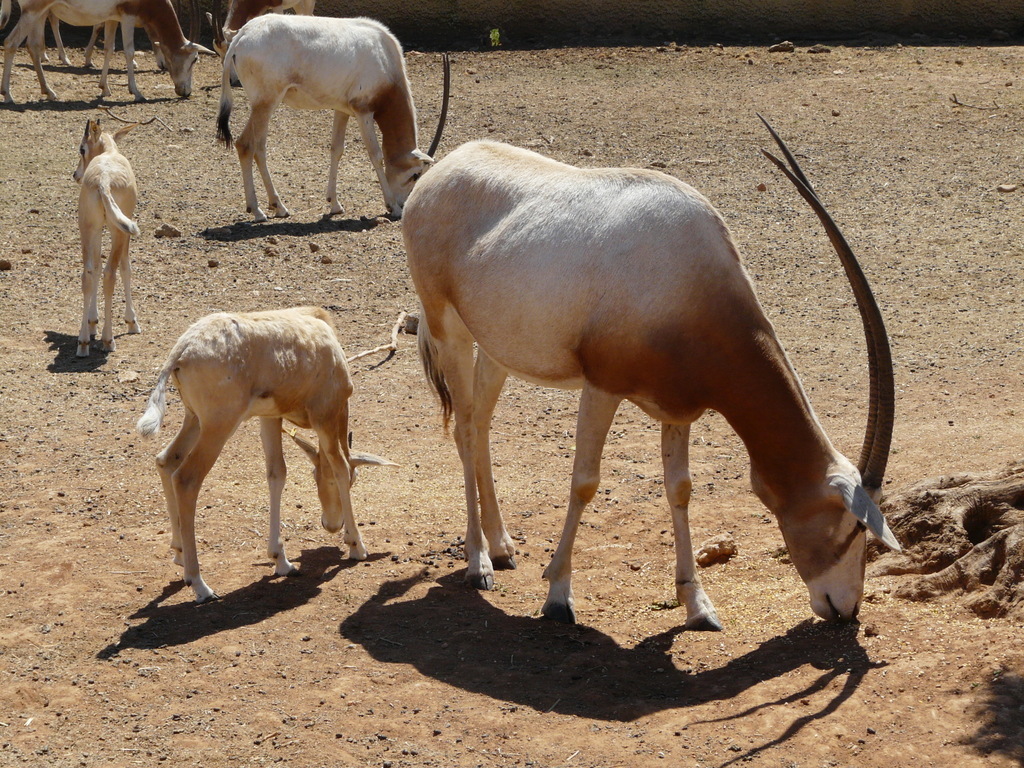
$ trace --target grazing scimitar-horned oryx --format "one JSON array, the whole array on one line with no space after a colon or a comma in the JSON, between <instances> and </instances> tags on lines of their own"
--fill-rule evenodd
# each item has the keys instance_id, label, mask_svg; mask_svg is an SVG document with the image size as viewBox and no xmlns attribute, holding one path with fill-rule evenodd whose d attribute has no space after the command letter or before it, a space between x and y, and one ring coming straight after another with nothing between
<instances>
[{"instance_id":1,"label":"grazing scimitar-horned oryx","mask_svg":"<svg viewBox=\"0 0 1024 768\"><path fill-rule=\"evenodd\" d=\"M827 227L865 311L873 383L868 431L859 469L832 448L761 305L722 217L702 195L677 179L655 171L632 169L578 169L516 147L486 141L464 144L439 162L418 184L406 203L403 230L412 277L422 304L419 345L427 377L440 396L445 423L454 412L455 436L463 466L468 516L466 540L467 580L477 588L492 588L494 567L514 567L515 548L498 510L489 449L489 422L508 373L545 386L582 389L568 512L560 541L544 576L550 581L544 616L575 622L570 556L583 509L597 491L602 448L619 403L628 399L662 423L662 454L676 542L676 596L687 611L686 629L721 629L721 623L697 576L688 523L691 481L688 463L689 425L709 408L721 413L744 441L750 457L752 488L777 518L794 564L808 587L813 612L826 619L849 620L856 616L863 592L866 526L892 548L899 547L876 506L892 433L892 372L886 335L874 300L853 255L793 161L791 176Z\"/></svg>"},{"instance_id":2,"label":"grazing scimitar-horned oryx","mask_svg":"<svg viewBox=\"0 0 1024 768\"><path fill-rule=\"evenodd\" d=\"M262 176L273 216L290 216L273 185L266 161L266 144L270 117L280 102L297 109L330 109L335 112L330 153L331 160L326 193L332 215L343 211L336 192L338 165L343 152L347 119L354 117L381 186L388 211L400 217L405 200L416 181L430 165L441 136L448 100L448 60L444 57L445 87L438 129L427 154L418 149L416 113L400 44L381 23L363 18L345 19L297 16L265 15L248 22L233 39L224 60L217 137L229 148L233 142L229 121L232 108L231 72L235 71L250 101L250 118L235 143L241 166L247 210L257 222L268 220L257 201L252 168L254 157ZM381 143L376 138L375 122L381 133Z\"/></svg>"},{"instance_id":3,"label":"grazing scimitar-horned oryx","mask_svg":"<svg viewBox=\"0 0 1024 768\"><path fill-rule=\"evenodd\" d=\"M82 357L89 356L91 339L95 336L98 323L98 285L102 271L105 302L105 316L100 340L104 351L113 351L115 347L112 328L112 300L117 274L121 274L126 304L125 317L129 333L141 332L132 301L129 250L131 236L141 234L137 224L131 220L137 201L137 187L133 170L127 158L119 152L116 142L139 124L133 123L123 127L113 134L101 131L100 120L88 120L79 149L80 161L72 177L80 184L78 216L83 262L82 288L83 296L83 312L76 355ZM104 228L110 231L111 250L104 269L102 254L102 240Z\"/></svg>"},{"instance_id":4,"label":"grazing scimitar-horned oryx","mask_svg":"<svg viewBox=\"0 0 1024 768\"><path fill-rule=\"evenodd\" d=\"M144 27L162 55L173 81L175 93L182 98L190 95L192 88L192 72L199 53L214 54L208 49L185 39L174 11L169 0L32 0L21 0L21 17L4 42L4 69L0 90L6 103L11 103L10 78L16 51L26 41L42 92L48 99L54 100L58 97L47 84L41 64L44 47L44 30L47 19L54 17L73 25L90 26L112 22L120 22L126 64L128 89L139 102L145 98L136 85L134 66L134 29L137 23ZM113 45L109 24L107 28L108 39L100 81L102 97L110 96L107 77ZM10 0L2 0L1 28L10 16Z\"/></svg>"},{"instance_id":5,"label":"grazing scimitar-horned oryx","mask_svg":"<svg viewBox=\"0 0 1024 768\"><path fill-rule=\"evenodd\" d=\"M166 409L166 387L173 378L186 411L179 433L156 458L170 518L175 563L184 566L184 583L192 586L198 603L218 598L201 578L195 539L195 509L200 486L228 440L242 422L258 415L270 494L270 529L267 554L274 560L276 575L294 575L298 570L287 559L281 539L280 502L287 473L282 452L282 419L317 432L318 447L292 434L293 438L314 465L314 476L322 509L322 526L332 533L342 530L350 559L363 560L368 556L353 515L350 489L360 465L394 465L386 459L350 450L348 440L348 401L353 389L346 359L328 312L315 306L251 313L215 313L196 322L178 339L161 371L146 410L136 427L144 437L158 432Z\"/></svg>"}]
</instances>

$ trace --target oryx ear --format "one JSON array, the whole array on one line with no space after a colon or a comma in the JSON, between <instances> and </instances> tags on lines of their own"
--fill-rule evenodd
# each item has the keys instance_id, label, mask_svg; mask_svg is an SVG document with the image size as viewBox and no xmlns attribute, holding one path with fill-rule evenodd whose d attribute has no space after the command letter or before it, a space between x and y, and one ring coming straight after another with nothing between
<instances>
[{"instance_id":1,"label":"oryx ear","mask_svg":"<svg viewBox=\"0 0 1024 768\"><path fill-rule=\"evenodd\" d=\"M371 454L360 452L350 451L349 458L351 466L356 467L365 465L376 466L401 466L396 463L384 458Z\"/></svg>"},{"instance_id":2,"label":"oryx ear","mask_svg":"<svg viewBox=\"0 0 1024 768\"><path fill-rule=\"evenodd\" d=\"M86 136L94 141L98 139L101 133L100 120L98 119L90 119L87 124L86 131Z\"/></svg>"},{"instance_id":3,"label":"oryx ear","mask_svg":"<svg viewBox=\"0 0 1024 768\"><path fill-rule=\"evenodd\" d=\"M119 142L122 138L122 137L128 133L141 123L136 122L136 123L129 124L121 128L116 131L113 137L115 142Z\"/></svg>"},{"instance_id":4,"label":"oryx ear","mask_svg":"<svg viewBox=\"0 0 1024 768\"><path fill-rule=\"evenodd\" d=\"M316 465L319 455L319 451L318 446L314 445L294 432L284 430L302 450L305 455Z\"/></svg>"},{"instance_id":5,"label":"oryx ear","mask_svg":"<svg viewBox=\"0 0 1024 768\"><path fill-rule=\"evenodd\" d=\"M887 547L898 552L902 551L900 544L889 527L883 515L868 493L860 483L855 483L843 476L836 476L830 479L830 484L840 492L847 510L852 514Z\"/></svg>"}]
</instances>

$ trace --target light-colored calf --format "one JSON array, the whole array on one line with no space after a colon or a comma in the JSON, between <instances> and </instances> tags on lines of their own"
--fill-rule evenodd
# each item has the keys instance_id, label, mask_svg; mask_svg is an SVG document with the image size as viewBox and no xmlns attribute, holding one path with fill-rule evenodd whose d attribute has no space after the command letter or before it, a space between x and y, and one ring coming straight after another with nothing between
<instances>
[{"instance_id":1,"label":"light-colored calf","mask_svg":"<svg viewBox=\"0 0 1024 768\"><path fill-rule=\"evenodd\" d=\"M166 409L166 391L169 380L174 381L186 411L177 436L156 456L170 518L175 563L184 566L184 583L192 586L198 603L218 598L201 578L193 526L199 488L229 438L244 420L259 416L270 494L270 528L267 553L274 559L276 575L289 575L297 571L286 557L280 534L280 502L286 474L281 442L282 419L317 432L318 447L292 435L314 465L314 476L323 510L321 523L330 533L342 530L350 559L363 560L368 556L354 519L349 491L359 465L393 465L386 459L350 450L348 442L348 401L353 389L345 356L328 313L317 306L241 314L217 313L199 320L182 335L173 348L136 428L144 437L158 432Z\"/></svg>"},{"instance_id":2,"label":"light-colored calf","mask_svg":"<svg viewBox=\"0 0 1024 768\"><path fill-rule=\"evenodd\" d=\"M82 288L83 294L83 313L76 354L80 357L89 355L90 339L94 337L98 322L97 296L100 271L103 267L102 238L104 227L110 230L111 250L103 274L105 312L101 340L104 351L113 351L115 347L112 330L112 298L118 270L121 274L126 304L125 316L129 333L140 333L131 295L131 271L129 257L130 236L139 234L139 227L131 220L137 201L137 189L134 173L128 160L119 151L116 143L138 123L127 125L113 134L101 131L99 120L88 120L79 150L81 159L72 177L80 184L78 216L83 262Z\"/></svg>"}]
</instances>

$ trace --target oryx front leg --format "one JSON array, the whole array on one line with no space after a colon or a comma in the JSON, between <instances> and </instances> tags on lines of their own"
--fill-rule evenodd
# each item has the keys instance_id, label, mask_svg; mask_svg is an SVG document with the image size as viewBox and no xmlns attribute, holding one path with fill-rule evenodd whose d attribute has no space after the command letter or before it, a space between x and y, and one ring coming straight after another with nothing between
<instances>
[{"instance_id":1,"label":"oryx front leg","mask_svg":"<svg viewBox=\"0 0 1024 768\"><path fill-rule=\"evenodd\" d=\"M377 175L388 210L392 214L399 218L402 214L402 208L392 191L385 173L383 153L377 139L374 121L372 113L362 113L357 118L362 138L371 163Z\"/></svg>"},{"instance_id":2,"label":"oryx front leg","mask_svg":"<svg viewBox=\"0 0 1024 768\"><path fill-rule=\"evenodd\" d=\"M600 466L603 447L614 416L621 399L586 384L582 391L577 422L576 447L568 508L561 538L551 561L542 575L549 581L549 593L542 610L545 617L566 623L575 623L576 619L571 582L571 561L574 542L583 511L596 492L600 479Z\"/></svg>"},{"instance_id":3,"label":"oryx front leg","mask_svg":"<svg viewBox=\"0 0 1024 768\"><path fill-rule=\"evenodd\" d=\"M287 473L282 447L282 418L263 417L261 421L261 439L266 461L266 472L270 495L270 514L268 544L268 556L272 558L275 564L275 574L279 576L289 576L298 573L298 569L288 560L284 548L281 533L281 499Z\"/></svg>"},{"instance_id":4,"label":"oryx front leg","mask_svg":"<svg viewBox=\"0 0 1024 768\"><path fill-rule=\"evenodd\" d=\"M354 516L350 493L352 470L351 466L339 448L339 438L347 433L347 428L342 428L339 435L325 430L317 429L320 448L326 454L340 500L342 519L343 539L348 547L348 559L362 561L368 557L368 552L363 542Z\"/></svg>"},{"instance_id":5,"label":"oryx front leg","mask_svg":"<svg viewBox=\"0 0 1024 768\"><path fill-rule=\"evenodd\" d=\"M705 593L697 572L689 528L688 511L692 485L688 462L689 425L662 424L662 453L666 494L671 508L676 550L676 588L678 604L686 606L687 616L683 629L720 631L722 627L712 603Z\"/></svg>"},{"instance_id":6,"label":"oryx front leg","mask_svg":"<svg viewBox=\"0 0 1024 768\"><path fill-rule=\"evenodd\" d=\"M121 29L123 50L126 61L128 88L137 102L146 100L136 84L135 77L134 44L135 16L124 15L121 20ZM109 42L104 40L108 50L112 50L114 46L114 36L112 33L109 37Z\"/></svg>"},{"instance_id":7,"label":"oryx front leg","mask_svg":"<svg viewBox=\"0 0 1024 768\"><path fill-rule=\"evenodd\" d=\"M326 189L327 202L331 204L330 215L343 213L343 207L337 199L337 178L339 163L344 151L346 129L349 116L345 112L335 111L331 143L329 176Z\"/></svg>"},{"instance_id":8,"label":"oryx front leg","mask_svg":"<svg viewBox=\"0 0 1024 768\"><path fill-rule=\"evenodd\" d=\"M475 434L476 478L479 495L481 523L492 565L496 569L515 569L515 545L503 523L496 495L489 441L489 433L493 412L508 373L482 350L478 350L474 374L474 400L473 419Z\"/></svg>"}]
</instances>

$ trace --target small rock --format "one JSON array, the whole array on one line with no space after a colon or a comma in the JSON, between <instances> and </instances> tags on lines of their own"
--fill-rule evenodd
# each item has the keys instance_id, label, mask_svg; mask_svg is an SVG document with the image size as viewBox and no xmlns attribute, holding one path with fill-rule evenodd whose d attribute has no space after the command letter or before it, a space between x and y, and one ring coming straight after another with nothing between
<instances>
[{"instance_id":1,"label":"small rock","mask_svg":"<svg viewBox=\"0 0 1024 768\"><path fill-rule=\"evenodd\" d=\"M21 249L21 253L26 255L29 254L33 253L33 249L30 247L24 247Z\"/></svg>"},{"instance_id":2,"label":"small rock","mask_svg":"<svg viewBox=\"0 0 1024 768\"><path fill-rule=\"evenodd\" d=\"M735 541L727 534L722 534L705 543L696 553L695 558L698 565L705 567L726 561L736 554L737 550Z\"/></svg>"},{"instance_id":3,"label":"small rock","mask_svg":"<svg viewBox=\"0 0 1024 768\"><path fill-rule=\"evenodd\" d=\"M219 266L219 261L216 259L212 258L208 260L208 267L213 268L215 268Z\"/></svg>"},{"instance_id":4,"label":"small rock","mask_svg":"<svg viewBox=\"0 0 1024 768\"><path fill-rule=\"evenodd\" d=\"M878 636L879 632L877 627L873 624L865 624L864 627L864 635L867 637L874 637Z\"/></svg>"},{"instance_id":5,"label":"small rock","mask_svg":"<svg viewBox=\"0 0 1024 768\"><path fill-rule=\"evenodd\" d=\"M322 254L320 258L321 263L329 265L333 263L333 259L326 254Z\"/></svg>"},{"instance_id":6,"label":"small rock","mask_svg":"<svg viewBox=\"0 0 1024 768\"><path fill-rule=\"evenodd\" d=\"M140 379L140 375L137 371L131 370L123 370L118 373L118 381L121 383L129 383L137 381Z\"/></svg>"},{"instance_id":7,"label":"small rock","mask_svg":"<svg viewBox=\"0 0 1024 768\"><path fill-rule=\"evenodd\" d=\"M159 238L176 238L181 237L181 232L175 227L167 223L163 223L154 231L154 237Z\"/></svg>"},{"instance_id":8,"label":"small rock","mask_svg":"<svg viewBox=\"0 0 1024 768\"><path fill-rule=\"evenodd\" d=\"M580 154L583 156L588 157L593 157L594 155L593 151L587 148L581 150Z\"/></svg>"},{"instance_id":9,"label":"small rock","mask_svg":"<svg viewBox=\"0 0 1024 768\"><path fill-rule=\"evenodd\" d=\"M38 214L40 213L40 209L36 208L30 208L28 213L34 214Z\"/></svg>"},{"instance_id":10,"label":"small rock","mask_svg":"<svg viewBox=\"0 0 1024 768\"><path fill-rule=\"evenodd\" d=\"M769 47L768 51L772 53L783 52L792 52L796 49L794 43L790 41L783 41Z\"/></svg>"},{"instance_id":11,"label":"small rock","mask_svg":"<svg viewBox=\"0 0 1024 768\"><path fill-rule=\"evenodd\" d=\"M269 257L274 258L279 257L279 253L278 250L267 245L264 249L264 254Z\"/></svg>"},{"instance_id":12,"label":"small rock","mask_svg":"<svg viewBox=\"0 0 1024 768\"><path fill-rule=\"evenodd\" d=\"M0 259L0 271L7 271L11 270L13 265L9 260L5 259Z\"/></svg>"},{"instance_id":13,"label":"small rock","mask_svg":"<svg viewBox=\"0 0 1024 768\"><path fill-rule=\"evenodd\" d=\"M839 112L841 111L833 109L831 113L833 117L839 117L841 113Z\"/></svg>"},{"instance_id":14,"label":"small rock","mask_svg":"<svg viewBox=\"0 0 1024 768\"><path fill-rule=\"evenodd\" d=\"M320 249L320 245L314 242L310 242L308 245L311 253L317 253Z\"/></svg>"},{"instance_id":15,"label":"small rock","mask_svg":"<svg viewBox=\"0 0 1024 768\"><path fill-rule=\"evenodd\" d=\"M277 245L278 243L278 238L272 235L267 238L267 242L271 245Z\"/></svg>"},{"instance_id":16,"label":"small rock","mask_svg":"<svg viewBox=\"0 0 1024 768\"><path fill-rule=\"evenodd\" d=\"M1018 188L1018 184L1002 184L997 187L997 191L1001 193L1007 193L1016 191Z\"/></svg>"},{"instance_id":17,"label":"small rock","mask_svg":"<svg viewBox=\"0 0 1024 768\"><path fill-rule=\"evenodd\" d=\"M766 192L767 190L767 186L766 184L762 182L757 185L756 189L760 192Z\"/></svg>"},{"instance_id":18,"label":"small rock","mask_svg":"<svg viewBox=\"0 0 1024 768\"><path fill-rule=\"evenodd\" d=\"M807 52L813 54L823 54L831 52L831 48L827 46L821 44L817 44L810 47Z\"/></svg>"}]
</instances>

